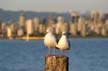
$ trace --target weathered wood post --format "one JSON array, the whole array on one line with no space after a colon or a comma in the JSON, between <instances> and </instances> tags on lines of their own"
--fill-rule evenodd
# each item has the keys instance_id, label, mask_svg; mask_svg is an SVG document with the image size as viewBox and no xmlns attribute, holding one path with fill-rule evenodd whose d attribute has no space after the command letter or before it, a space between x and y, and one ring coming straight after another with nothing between
<instances>
[{"instance_id":1,"label":"weathered wood post","mask_svg":"<svg viewBox=\"0 0 108 71\"><path fill-rule=\"evenodd\" d=\"M45 71L68 71L68 57L63 55L47 55L45 59Z\"/></svg>"}]
</instances>

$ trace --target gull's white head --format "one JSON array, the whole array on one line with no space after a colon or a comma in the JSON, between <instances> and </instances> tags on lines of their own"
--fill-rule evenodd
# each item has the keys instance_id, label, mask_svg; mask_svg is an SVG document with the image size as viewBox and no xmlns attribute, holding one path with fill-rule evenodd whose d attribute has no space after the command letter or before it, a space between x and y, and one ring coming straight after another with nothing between
<instances>
[{"instance_id":1,"label":"gull's white head","mask_svg":"<svg viewBox=\"0 0 108 71\"><path fill-rule=\"evenodd\" d=\"M54 29L51 27L49 27L46 31L48 34L49 32L52 33L54 32Z\"/></svg>"},{"instance_id":2,"label":"gull's white head","mask_svg":"<svg viewBox=\"0 0 108 71\"><path fill-rule=\"evenodd\" d=\"M67 33L68 32L64 31L63 30L62 35L67 35Z\"/></svg>"}]
</instances>

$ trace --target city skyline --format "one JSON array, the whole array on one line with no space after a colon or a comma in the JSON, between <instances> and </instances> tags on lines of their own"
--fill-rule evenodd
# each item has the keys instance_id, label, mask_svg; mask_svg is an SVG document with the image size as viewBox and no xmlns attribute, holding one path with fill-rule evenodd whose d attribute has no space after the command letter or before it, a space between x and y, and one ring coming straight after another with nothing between
<instances>
[{"instance_id":1,"label":"city skyline","mask_svg":"<svg viewBox=\"0 0 108 71\"><path fill-rule=\"evenodd\" d=\"M42 0L27 0L29 1L25 0L10 0L12 1L8 0L4 1L6 0L0 0L0 8L7 10L11 10L15 11L19 10L32 11L47 12L66 12L70 10L80 11L80 12L84 11L88 11L97 10L101 12L108 12L108 6L107 8L108 4L107 6L108 1L106 0L79 0L81 1L77 0L44 0L46 1Z\"/></svg>"}]
</instances>

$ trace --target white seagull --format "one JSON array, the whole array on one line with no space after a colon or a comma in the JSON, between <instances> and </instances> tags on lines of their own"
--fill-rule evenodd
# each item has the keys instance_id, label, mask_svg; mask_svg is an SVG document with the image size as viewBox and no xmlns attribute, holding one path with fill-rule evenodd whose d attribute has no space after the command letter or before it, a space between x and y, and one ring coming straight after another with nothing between
<instances>
[{"instance_id":1,"label":"white seagull","mask_svg":"<svg viewBox=\"0 0 108 71\"><path fill-rule=\"evenodd\" d=\"M62 51L69 50L70 46L70 44L67 37L67 32L62 32L62 35L59 41L58 40L58 45L57 43L56 48L60 49Z\"/></svg>"},{"instance_id":2,"label":"white seagull","mask_svg":"<svg viewBox=\"0 0 108 71\"><path fill-rule=\"evenodd\" d=\"M46 32L47 32L47 33L44 38L44 45L48 47L49 48L49 52L47 53L50 53L50 48L54 48L54 50L55 50L57 43L56 37L54 36L53 32L54 32L53 28L49 27L51 28L48 28Z\"/></svg>"}]
</instances>

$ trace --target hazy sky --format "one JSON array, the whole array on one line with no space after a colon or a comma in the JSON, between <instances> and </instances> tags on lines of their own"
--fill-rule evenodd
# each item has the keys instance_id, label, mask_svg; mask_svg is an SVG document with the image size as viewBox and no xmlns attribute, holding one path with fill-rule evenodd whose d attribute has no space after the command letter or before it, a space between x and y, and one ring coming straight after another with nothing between
<instances>
[{"instance_id":1,"label":"hazy sky","mask_svg":"<svg viewBox=\"0 0 108 71\"><path fill-rule=\"evenodd\" d=\"M55 12L65 12L71 9L72 10L80 11L91 10L98 10L104 12L108 12L108 0L0 0L0 8L2 8L6 10L23 10L38 11L45 11L50 12L48 11Z\"/></svg>"}]
</instances>

